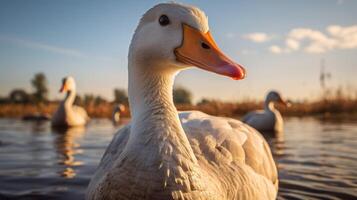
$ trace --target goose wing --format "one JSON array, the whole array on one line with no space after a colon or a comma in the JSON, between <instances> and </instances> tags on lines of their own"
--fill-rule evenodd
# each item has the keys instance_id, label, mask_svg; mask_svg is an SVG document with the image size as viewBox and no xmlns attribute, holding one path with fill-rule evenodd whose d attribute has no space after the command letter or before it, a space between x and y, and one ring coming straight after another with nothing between
<instances>
[{"instance_id":1,"label":"goose wing","mask_svg":"<svg viewBox=\"0 0 357 200\"><path fill-rule=\"evenodd\" d=\"M84 119L86 120L84 121L88 121L89 119L89 117L85 109L79 106L77 106L73 105L72 108L74 113L75 113L79 115Z\"/></svg>"},{"instance_id":2,"label":"goose wing","mask_svg":"<svg viewBox=\"0 0 357 200\"><path fill-rule=\"evenodd\" d=\"M130 133L130 124L129 124L117 131L114 136L111 142L107 148L94 175L91 180L87 190L87 197L89 197L93 196L93 192L95 192L95 188L96 188L98 183L100 183L102 177L103 179L105 172L109 170L115 162L114 161L119 157L127 143Z\"/></svg>"},{"instance_id":3,"label":"goose wing","mask_svg":"<svg viewBox=\"0 0 357 200\"><path fill-rule=\"evenodd\" d=\"M242 117L241 120L242 122L246 123L251 121L255 121L253 120L258 117L258 118L263 115L264 115L264 111L262 110L256 110L258 111L254 111L250 112Z\"/></svg>"},{"instance_id":4,"label":"goose wing","mask_svg":"<svg viewBox=\"0 0 357 200\"><path fill-rule=\"evenodd\" d=\"M278 183L277 170L269 146L261 134L254 129L238 120L228 118L211 116L201 112L195 111L188 112L180 112L180 119L184 129L190 141L192 147L196 155L202 155L210 163L214 163L214 165L220 165L224 164L229 165L233 163L238 163L243 166L249 166L255 173L268 179L274 186L277 190Z\"/></svg>"}]
</instances>

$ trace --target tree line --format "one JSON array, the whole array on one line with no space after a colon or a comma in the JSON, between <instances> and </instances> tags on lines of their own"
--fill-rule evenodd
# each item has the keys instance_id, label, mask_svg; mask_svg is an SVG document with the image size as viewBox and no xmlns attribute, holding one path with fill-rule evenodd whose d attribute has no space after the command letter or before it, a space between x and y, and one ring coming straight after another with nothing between
<instances>
[{"instance_id":1,"label":"tree line","mask_svg":"<svg viewBox=\"0 0 357 200\"><path fill-rule=\"evenodd\" d=\"M36 73L30 82L32 86L34 92L29 93L25 90L20 88L14 89L4 98L0 98L0 103L31 104L51 103L48 97L49 94L48 83L47 79L44 73ZM104 98L98 95L90 94L85 94L81 97L82 96L76 96L75 104L82 105L97 105L105 103L114 103L128 105L128 96L126 90L122 89L115 88L113 92L114 100L111 102ZM191 92L186 89L182 87L176 87L173 92L173 96L175 104L185 104L192 105L192 96Z\"/></svg>"},{"instance_id":2,"label":"tree line","mask_svg":"<svg viewBox=\"0 0 357 200\"><path fill-rule=\"evenodd\" d=\"M33 78L31 81L31 84L34 89L34 93L29 93L27 92L23 89L14 89L9 93L8 97L2 98L0 99L0 103L20 103L24 104L31 103L44 103L48 102L48 95L49 91L47 85L47 81L46 76L42 73L37 73Z\"/></svg>"}]
</instances>

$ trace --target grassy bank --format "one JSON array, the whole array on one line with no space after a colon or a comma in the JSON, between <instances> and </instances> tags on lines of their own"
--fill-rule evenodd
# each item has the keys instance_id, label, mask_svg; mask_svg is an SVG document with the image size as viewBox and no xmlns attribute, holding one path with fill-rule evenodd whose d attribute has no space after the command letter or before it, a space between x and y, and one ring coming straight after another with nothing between
<instances>
[{"instance_id":1,"label":"grassy bank","mask_svg":"<svg viewBox=\"0 0 357 200\"><path fill-rule=\"evenodd\" d=\"M58 106L58 103L49 103L47 104L42 104L38 105L30 104L0 104L0 117L12 117L17 118L22 117L26 115L31 115L37 113L47 114L52 115L56 110ZM90 117L95 118L110 118L112 114L114 104L108 103L102 103L104 104L94 105L87 105L83 106L87 112ZM129 117L129 110L127 110L121 114L125 117Z\"/></svg>"},{"instance_id":2,"label":"grassy bank","mask_svg":"<svg viewBox=\"0 0 357 200\"><path fill-rule=\"evenodd\" d=\"M288 116L299 116L322 115L326 116L334 114L357 114L357 99L345 98L332 98L310 102L293 103L292 106L287 108L279 106L278 107L282 114ZM199 110L212 115L232 117L243 115L250 111L263 108L263 102L253 101L240 102L234 103L215 101L209 101L196 105L177 105L178 110ZM47 104L34 105L32 104L0 104L0 117L23 117L21 116L37 113L53 114L58 107L58 103L49 103ZM110 118L111 116L114 104L110 103L102 103L97 105L93 104L83 106L87 111L90 117L95 118ZM130 112L128 108L123 114L124 117L130 117Z\"/></svg>"},{"instance_id":3,"label":"grassy bank","mask_svg":"<svg viewBox=\"0 0 357 200\"><path fill-rule=\"evenodd\" d=\"M300 116L323 115L327 116L334 114L357 114L357 99L332 99L328 100L321 100L312 102L308 102L292 103L291 107L276 106L280 111L283 115L290 116ZM263 109L263 102L253 101L234 103L230 103L214 101L205 104L193 106L189 105L179 105L177 106L179 110L200 110L206 113L214 115L231 117L234 116L240 116L245 114L251 111L259 109Z\"/></svg>"}]
</instances>

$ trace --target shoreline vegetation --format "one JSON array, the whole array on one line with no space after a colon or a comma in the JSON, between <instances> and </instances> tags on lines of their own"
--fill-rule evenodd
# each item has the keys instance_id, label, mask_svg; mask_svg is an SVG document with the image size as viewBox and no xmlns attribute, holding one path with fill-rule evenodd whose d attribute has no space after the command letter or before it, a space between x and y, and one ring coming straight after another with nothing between
<instances>
[{"instance_id":1,"label":"shoreline vegetation","mask_svg":"<svg viewBox=\"0 0 357 200\"><path fill-rule=\"evenodd\" d=\"M291 107L284 107L277 104L277 107L283 116L322 116L327 117L330 115L357 115L357 98L334 97L334 98L325 99L309 102L292 103ZM211 100L202 100L201 102L195 105L187 103L181 104L176 104L178 111L197 110L216 116L235 117L241 116L251 111L259 109L263 109L263 101L257 101L231 102L226 102ZM47 114L51 116L56 110L60 102L48 102L46 103L40 103L36 104L30 103L4 103L0 104L0 117L13 118L20 118L27 115L39 114ZM84 107L88 114L92 118L111 118L113 109L116 103L110 102L103 102L99 103L94 103L84 104L82 103L76 104ZM126 109L121 115L124 117L130 117L130 111L126 103L125 105Z\"/></svg>"},{"instance_id":2,"label":"shoreline vegetation","mask_svg":"<svg viewBox=\"0 0 357 200\"><path fill-rule=\"evenodd\" d=\"M336 89L331 89L325 85L325 78L324 73L320 76L321 88L321 94L319 99L312 101L301 101L297 102L291 101L291 107L284 107L277 105L279 111L285 116L321 116L325 117L334 116L351 116L349 115L357 116L357 92L352 87L344 88L340 87ZM19 118L29 115L47 115L51 116L56 110L60 102L59 100L49 100L48 97L49 90L46 76L42 73L36 73L31 81L34 92L30 93L20 88L14 89L9 93L7 97L0 97L0 117ZM249 100L245 100L237 102L227 102L207 99L203 99L196 104L192 104L192 95L190 91L182 87L176 87L173 92L173 96L176 106L179 111L198 110L211 115L230 117L238 117L255 110L259 109L263 109L264 101ZM84 107L88 114L92 118L111 118L114 106L118 104L124 104L126 109L121 114L122 117L130 117L130 111L128 107L128 96L126 90L117 88L113 90L114 101L109 101L102 97L91 94L85 94L81 96L77 96L74 104Z\"/></svg>"}]
</instances>

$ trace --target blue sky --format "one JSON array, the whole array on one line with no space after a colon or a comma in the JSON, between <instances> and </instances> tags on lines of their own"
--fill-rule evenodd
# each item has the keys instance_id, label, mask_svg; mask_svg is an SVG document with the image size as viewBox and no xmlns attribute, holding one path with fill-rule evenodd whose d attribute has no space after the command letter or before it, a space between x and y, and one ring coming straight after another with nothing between
<instances>
[{"instance_id":1,"label":"blue sky","mask_svg":"<svg viewBox=\"0 0 357 200\"><path fill-rule=\"evenodd\" d=\"M185 71L178 76L176 84L190 89L196 100L205 97L224 100L241 100L245 98L263 98L268 90L273 89L281 91L285 96L295 99L315 98L319 93L319 84L320 60L325 59L326 69L333 75L329 83L330 87L345 86L357 88L357 1L353 0L250 0L248 1L179 1L200 7L208 16L211 31L218 44L225 53L246 67L249 76L243 81L236 81L200 70L194 69ZM73 75L77 81L79 94L89 93L101 95L111 100L113 96L113 88L127 88L127 56L129 43L134 30L142 14L160 1L55 1L39 0L27 1L14 0L0 2L0 96L5 96L14 88L23 88L31 92L30 81L36 72L45 72L49 81L51 98L62 97L58 92L61 78L67 75Z\"/></svg>"}]
</instances>

